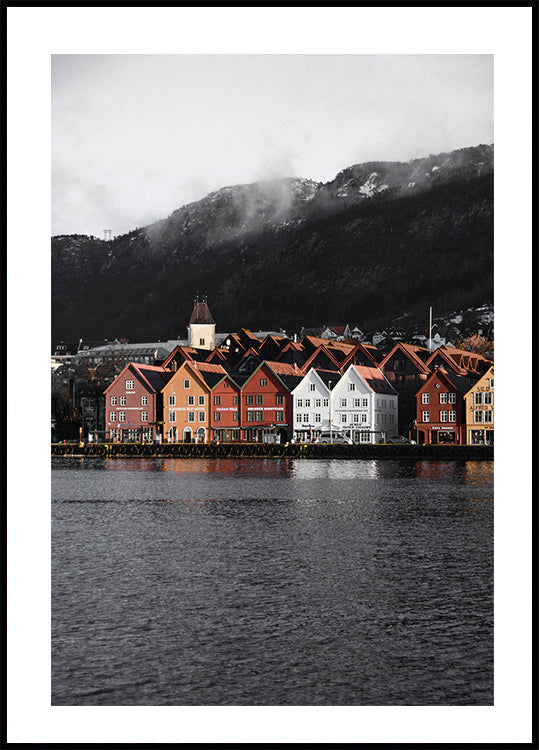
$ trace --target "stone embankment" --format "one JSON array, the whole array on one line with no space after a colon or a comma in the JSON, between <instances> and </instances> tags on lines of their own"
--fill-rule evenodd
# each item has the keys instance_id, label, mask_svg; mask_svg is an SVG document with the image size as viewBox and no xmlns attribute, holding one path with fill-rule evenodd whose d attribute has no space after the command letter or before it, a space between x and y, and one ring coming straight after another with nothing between
<instances>
[{"instance_id":1,"label":"stone embankment","mask_svg":"<svg viewBox=\"0 0 539 750\"><path fill-rule=\"evenodd\" d=\"M54 443L51 447L52 456L68 456L114 458L145 457L154 458L335 458L390 459L492 460L494 456L494 446L428 445L357 445L335 444L269 444L247 443L199 444L189 443L165 444L114 443Z\"/></svg>"}]
</instances>

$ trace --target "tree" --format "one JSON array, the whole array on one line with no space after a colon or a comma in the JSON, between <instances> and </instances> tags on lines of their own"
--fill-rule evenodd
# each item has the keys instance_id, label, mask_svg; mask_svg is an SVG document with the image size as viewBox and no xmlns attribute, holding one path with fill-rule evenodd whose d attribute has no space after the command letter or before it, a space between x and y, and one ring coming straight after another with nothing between
<instances>
[{"instance_id":1,"label":"tree","mask_svg":"<svg viewBox=\"0 0 539 750\"><path fill-rule=\"evenodd\" d=\"M478 333L475 333L459 341L455 344L456 348L466 351L473 352L484 356L486 352L492 349L492 343Z\"/></svg>"}]
</instances>

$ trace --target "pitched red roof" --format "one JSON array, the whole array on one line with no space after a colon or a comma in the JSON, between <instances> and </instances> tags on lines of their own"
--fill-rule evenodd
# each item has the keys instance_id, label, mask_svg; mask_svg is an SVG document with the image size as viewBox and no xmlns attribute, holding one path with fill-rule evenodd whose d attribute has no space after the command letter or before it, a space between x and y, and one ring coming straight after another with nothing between
<instances>
[{"instance_id":1,"label":"pitched red roof","mask_svg":"<svg viewBox=\"0 0 539 750\"><path fill-rule=\"evenodd\" d=\"M355 370L372 390L377 393L396 395L397 391L393 387L386 378L381 370L377 367L370 367L358 365L351 365Z\"/></svg>"}]
</instances>

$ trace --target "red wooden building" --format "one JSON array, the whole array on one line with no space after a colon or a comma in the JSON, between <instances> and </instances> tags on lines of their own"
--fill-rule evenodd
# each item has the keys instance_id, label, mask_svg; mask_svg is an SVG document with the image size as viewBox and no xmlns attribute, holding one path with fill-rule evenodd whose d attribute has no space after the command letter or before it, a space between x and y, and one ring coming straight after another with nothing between
<instances>
[{"instance_id":1,"label":"red wooden building","mask_svg":"<svg viewBox=\"0 0 539 750\"><path fill-rule=\"evenodd\" d=\"M249 442L262 442L269 439L267 435L279 435L281 443L290 439L293 431L293 400L290 392L296 387L303 377L300 370L292 365L276 362L262 362L250 375L246 376L241 385L240 404L241 440Z\"/></svg>"},{"instance_id":2,"label":"red wooden building","mask_svg":"<svg viewBox=\"0 0 539 750\"><path fill-rule=\"evenodd\" d=\"M104 392L105 400L105 428L108 438L113 441L129 441L146 442L155 440L157 435L161 435L163 412L163 404L161 391L174 373L163 368L133 362L128 364Z\"/></svg>"},{"instance_id":3,"label":"red wooden building","mask_svg":"<svg viewBox=\"0 0 539 750\"><path fill-rule=\"evenodd\" d=\"M427 379L424 384L416 393L416 431L418 443L430 445L435 444L466 444L466 416L464 396L474 384L475 380L438 367Z\"/></svg>"},{"instance_id":4,"label":"red wooden building","mask_svg":"<svg viewBox=\"0 0 539 750\"><path fill-rule=\"evenodd\" d=\"M231 378L227 375L223 375L211 388L210 397L210 424L212 439L217 442L240 442L240 386Z\"/></svg>"}]
</instances>

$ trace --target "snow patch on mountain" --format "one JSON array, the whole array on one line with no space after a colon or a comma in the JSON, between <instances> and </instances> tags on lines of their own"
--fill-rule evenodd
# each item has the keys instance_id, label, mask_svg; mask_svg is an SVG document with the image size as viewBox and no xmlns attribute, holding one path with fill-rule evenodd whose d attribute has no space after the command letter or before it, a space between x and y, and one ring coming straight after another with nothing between
<instances>
[{"instance_id":1,"label":"snow patch on mountain","mask_svg":"<svg viewBox=\"0 0 539 750\"><path fill-rule=\"evenodd\" d=\"M359 193L368 197L371 197L376 194L381 192L389 187L386 183L379 184L379 177L377 172L372 172L367 181L359 188Z\"/></svg>"}]
</instances>

